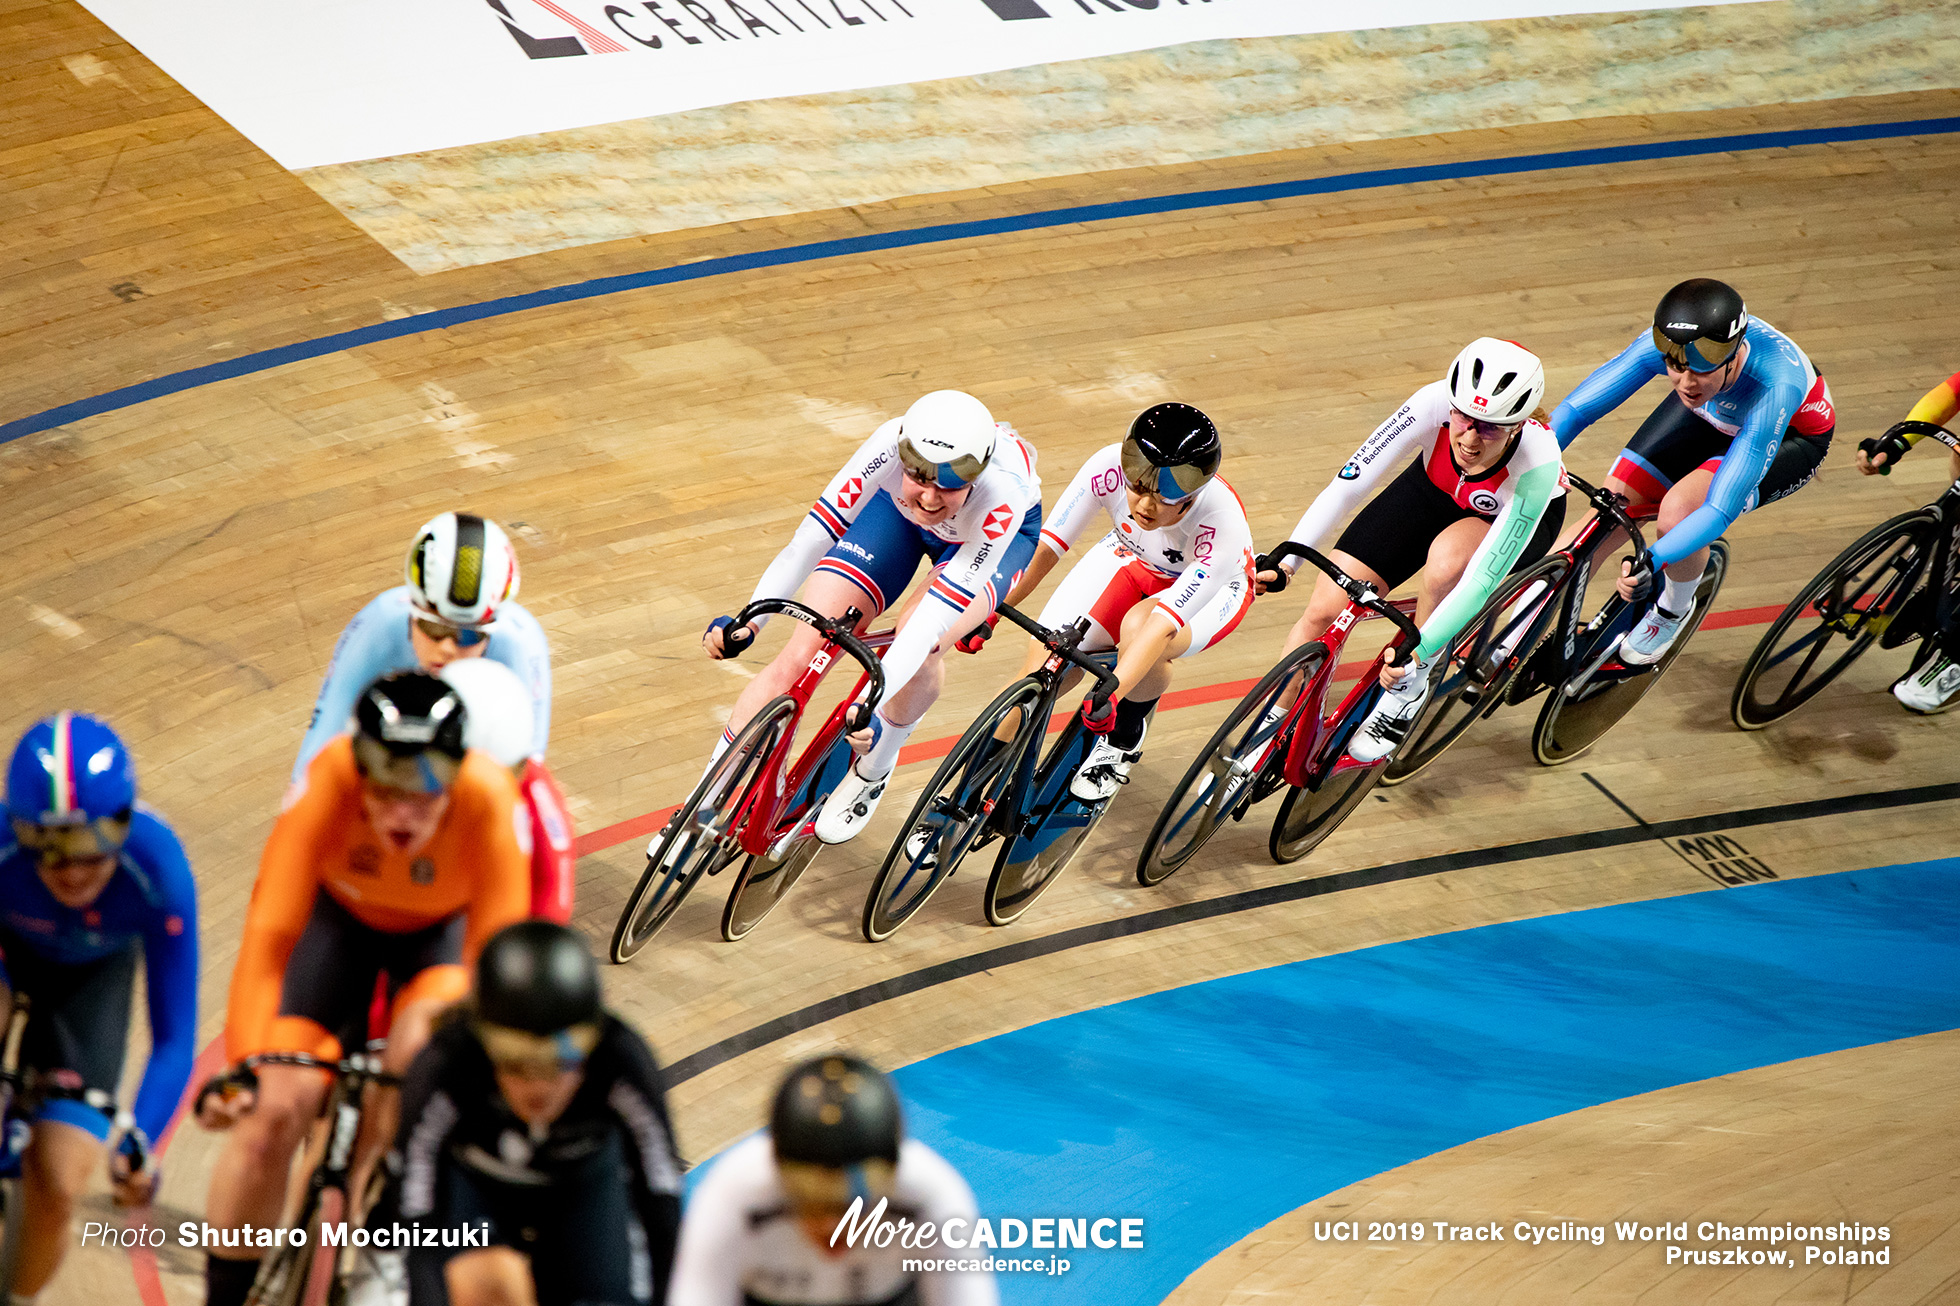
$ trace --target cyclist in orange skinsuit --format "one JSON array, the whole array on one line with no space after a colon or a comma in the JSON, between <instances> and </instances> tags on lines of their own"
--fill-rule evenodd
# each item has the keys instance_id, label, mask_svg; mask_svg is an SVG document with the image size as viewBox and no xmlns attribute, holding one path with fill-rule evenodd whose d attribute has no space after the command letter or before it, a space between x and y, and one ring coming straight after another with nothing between
<instances>
[{"instance_id":1,"label":"cyclist in orange skinsuit","mask_svg":"<svg viewBox=\"0 0 1960 1306\"><path fill-rule=\"evenodd\" d=\"M248 912L228 1005L227 1053L233 1064L258 1051L303 1051L330 1060L362 1047L378 976L385 982L393 1018L383 1067L399 1074L426 1041L433 1016L468 992L468 967L487 938L526 915L530 900L529 821L521 821L515 777L488 756L463 750L464 708L453 688L424 672L386 675L367 689L358 705L356 735L335 739L322 749L267 842ZM208 1128L234 1128L213 1174L206 1219L216 1229L271 1229L281 1225L291 1156L325 1100L325 1076L289 1065L261 1067L254 1092L200 1092L198 1114ZM209 1306L242 1304L265 1247L241 1243L212 1249L206 1263ZM383 1141L393 1133L394 1094L371 1104L363 1136ZM361 1192L362 1164L351 1191Z\"/></svg>"}]
</instances>

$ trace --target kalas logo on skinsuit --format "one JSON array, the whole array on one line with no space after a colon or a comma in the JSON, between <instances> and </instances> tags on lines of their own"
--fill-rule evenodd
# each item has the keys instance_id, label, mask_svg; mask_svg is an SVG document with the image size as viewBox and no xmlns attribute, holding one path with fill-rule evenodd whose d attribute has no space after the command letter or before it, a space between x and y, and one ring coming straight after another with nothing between
<instances>
[{"instance_id":1,"label":"kalas logo on skinsuit","mask_svg":"<svg viewBox=\"0 0 1960 1306\"><path fill-rule=\"evenodd\" d=\"M539 59L628 52L635 46L649 50L673 49L826 30L838 30L914 18L905 0L638 0L634 5L598 4L585 0L484 0L528 59ZM553 26L552 18L576 35L541 35L535 28ZM579 9L600 11L591 15L579 14Z\"/></svg>"}]
</instances>

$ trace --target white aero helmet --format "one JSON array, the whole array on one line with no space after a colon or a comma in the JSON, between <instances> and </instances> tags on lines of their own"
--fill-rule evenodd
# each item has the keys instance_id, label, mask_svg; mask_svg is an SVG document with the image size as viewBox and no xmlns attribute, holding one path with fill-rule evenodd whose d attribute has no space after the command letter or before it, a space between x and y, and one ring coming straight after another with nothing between
<instances>
[{"instance_id":1,"label":"white aero helmet","mask_svg":"<svg viewBox=\"0 0 1960 1306\"><path fill-rule=\"evenodd\" d=\"M1464 348L1452 364L1447 377L1452 405L1467 416L1500 425L1521 423L1537 409L1546 389L1541 360L1533 353L1514 342L1484 336Z\"/></svg>"},{"instance_id":2,"label":"white aero helmet","mask_svg":"<svg viewBox=\"0 0 1960 1306\"><path fill-rule=\"evenodd\" d=\"M936 485L943 490L958 490L974 481L988 465L997 436L994 419L984 404L969 394L954 389L928 393L913 404L901 420L898 441L899 460L915 480Z\"/></svg>"},{"instance_id":3,"label":"white aero helmet","mask_svg":"<svg viewBox=\"0 0 1960 1306\"><path fill-rule=\"evenodd\" d=\"M448 512L431 519L418 531L405 561L405 577L412 606L420 612L456 627L479 629L493 625L498 609L519 592L519 572L514 552L506 534L496 523L471 514Z\"/></svg>"},{"instance_id":4,"label":"white aero helmet","mask_svg":"<svg viewBox=\"0 0 1960 1306\"><path fill-rule=\"evenodd\" d=\"M464 745L485 753L507 769L519 766L534 753L535 709L532 697L517 674L506 666L482 657L471 657L448 663L439 674L462 700L465 710Z\"/></svg>"}]
</instances>

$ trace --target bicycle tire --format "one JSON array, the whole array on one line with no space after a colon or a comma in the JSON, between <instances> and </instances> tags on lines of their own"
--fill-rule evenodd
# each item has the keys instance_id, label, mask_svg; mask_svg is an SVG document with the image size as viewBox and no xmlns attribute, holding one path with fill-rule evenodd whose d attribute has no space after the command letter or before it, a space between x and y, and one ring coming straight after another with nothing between
<instances>
[{"instance_id":1,"label":"bicycle tire","mask_svg":"<svg viewBox=\"0 0 1960 1306\"><path fill-rule=\"evenodd\" d=\"M1532 737L1534 757L1544 766L1562 765L1581 755L1630 712L1652 690L1683 651L1710 610L1725 578L1730 554L1725 539L1711 543L1707 567L1695 592L1693 604L1678 636L1649 671L1622 677L1596 667L1579 677L1576 686L1570 681L1553 686L1539 715ZM1585 659L1597 658L1597 641L1603 634L1584 652Z\"/></svg>"},{"instance_id":2,"label":"bicycle tire","mask_svg":"<svg viewBox=\"0 0 1960 1306\"><path fill-rule=\"evenodd\" d=\"M610 947L611 960L618 965L632 959L671 918L702 875L726 865L740 851L727 849L729 831L723 830L704 842L692 827L703 803L713 796L717 805L716 816L725 803L731 811L739 811L752 786L759 780L782 732L798 711L794 700L784 695L766 705L708 771L666 827L669 839L663 843L659 863L650 857L617 922ZM670 847L677 833L689 841L678 855ZM706 829L714 831L712 817Z\"/></svg>"},{"instance_id":3,"label":"bicycle tire","mask_svg":"<svg viewBox=\"0 0 1960 1306\"><path fill-rule=\"evenodd\" d=\"M724 905L721 931L724 941L737 942L745 938L785 898L821 850L824 844L810 832L778 849L747 857ZM812 772L795 801L777 822L776 839L780 839L808 820L810 812L826 800L855 756L842 733L833 742L823 762Z\"/></svg>"},{"instance_id":4,"label":"bicycle tire","mask_svg":"<svg viewBox=\"0 0 1960 1306\"><path fill-rule=\"evenodd\" d=\"M1435 673L1439 683L1377 782L1387 788L1411 779L1431 765L1475 723L1501 704L1512 682L1558 614L1563 586L1572 569L1566 556L1556 553L1509 577L1482 610L1460 632ZM1533 585L1545 585L1545 597L1533 601L1534 609L1496 628L1507 609ZM1508 640L1508 651L1492 665L1488 656L1494 644Z\"/></svg>"},{"instance_id":5,"label":"bicycle tire","mask_svg":"<svg viewBox=\"0 0 1960 1306\"><path fill-rule=\"evenodd\" d=\"M861 930L869 942L883 942L917 912L955 870L983 834L998 798L1016 774L1026 748L1045 731L1047 695L1040 680L1030 676L1014 682L992 702L961 736L919 796L870 886L861 918ZM996 728L1016 708L1022 709L1021 724L999 752L991 749ZM915 855L906 848L914 832L922 827L928 831L927 841ZM919 866L930 855L935 865ZM951 854L946 853L948 834L951 838Z\"/></svg>"},{"instance_id":6,"label":"bicycle tire","mask_svg":"<svg viewBox=\"0 0 1960 1306\"><path fill-rule=\"evenodd\" d=\"M1063 873L1105 815L1115 796L1087 804L1069 791L1072 779L1093 746L1078 717L1072 717L1037 771L1028 817L1021 827L1004 838L983 896L983 909L990 925L1007 926L1020 918Z\"/></svg>"},{"instance_id":7,"label":"bicycle tire","mask_svg":"<svg viewBox=\"0 0 1960 1306\"><path fill-rule=\"evenodd\" d=\"M1327 655L1325 645L1314 640L1285 655L1232 710L1185 773L1160 812L1139 854L1136 869L1137 882L1146 888L1160 884L1194 857L1229 816L1243 811L1266 794L1256 793L1259 774L1284 762L1285 717L1268 732L1262 729L1267 710L1297 674L1309 679ZM1256 765L1244 766L1243 758L1270 745L1275 744ZM1194 815L1201 822L1188 836L1184 834ZM1167 843L1182 836L1183 842L1166 852ZM1199 785L1194 803L1181 808ZM1227 787L1220 789L1219 776L1228 775Z\"/></svg>"},{"instance_id":8,"label":"bicycle tire","mask_svg":"<svg viewBox=\"0 0 1960 1306\"><path fill-rule=\"evenodd\" d=\"M1289 864L1303 858L1329 836L1376 786L1385 767L1381 763L1370 766L1357 767L1330 778L1317 789L1292 787L1276 815L1269 839L1269 852L1276 863Z\"/></svg>"},{"instance_id":9,"label":"bicycle tire","mask_svg":"<svg viewBox=\"0 0 1960 1306\"><path fill-rule=\"evenodd\" d=\"M340 1257L326 1245L324 1233L327 1227L342 1222L346 1212L346 1199L343 1191L335 1187L327 1187L320 1192L313 1219L305 1226L310 1232L309 1242L314 1249L310 1263L302 1280L302 1290L297 1298L298 1306L329 1306L330 1299L339 1296L335 1291Z\"/></svg>"},{"instance_id":10,"label":"bicycle tire","mask_svg":"<svg viewBox=\"0 0 1960 1306\"><path fill-rule=\"evenodd\" d=\"M1771 624L1746 661L1730 701L1731 722L1743 731L1759 730L1794 712L1843 673L1876 641L1886 634L1920 587L1919 563L1941 521L1937 513L1924 507L1889 519L1853 542L1811 579ZM1847 583L1874 564L1905 582L1892 594L1880 593L1876 608L1856 608L1879 578L1875 576L1861 584L1848 599L1860 616L1871 613L1871 619L1855 622L1855 631L1846 628L1843 604ZM1760 693L1766 676L1803 650L1809 644L1802 663L1770 703ZM1849 643L1824 670L1805 679L1816 665L1833 632L1845 635ZM1777 642L1807 613L1819 623L1812 630L1779 651ZM1816 611L1816 601L1829 593L1833 614ZM1908 557L1915 546L1923 552Z\"/></svg>"}]
</instances>

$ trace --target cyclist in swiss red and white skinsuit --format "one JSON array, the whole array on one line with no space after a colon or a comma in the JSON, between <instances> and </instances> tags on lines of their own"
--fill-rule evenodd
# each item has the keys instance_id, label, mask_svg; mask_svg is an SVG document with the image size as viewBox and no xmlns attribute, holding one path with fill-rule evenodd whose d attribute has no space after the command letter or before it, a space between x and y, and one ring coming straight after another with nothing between
<instances>
[{"instance_id":1,"label":"cyclist in swiss red and white skinsuit","mask_svg":"<svg viewBox=\"0 0 1960 1306\"><path fill-rule=\"evenodd\" d=\"M1106 446L1088 459L1056 505L1025 576L1008 597L1012 603L1034 589L1090 523L1105 516L1113 527L1075 566L1041 611L1040 624L1056 629L1086 615L1091 627L1079 647L1086 652L1120 649L1115 671L1122 692L1099 717L1083 708L1085 725L1100 736L1071 782L1071 793L1087 803L1110 798L1139 758L1148 717L1170 682L1171 662L1219 642L1236 627L1252 604L1254 551L1251 531L1237 493L1217 473L1223 450L1215 425L1198 408L1163 402L1138 415L1124 441ZM1025 671L1038 667L1047 649L1031 640Z\"/></svg>"},{"instance_id":2,"label":"cyclist in swiss red and white skinsuit","mask_svg":"<svg viewBox=\"0 0 1960 1306\"><path fill-rule=\"evenodd\" d=\"M823 843L842 843L860 832L875 810L903 744L940 692L943 649L987 618L1033 556L1042 516L1035 450L1007 424L997 424L980 400L958 391L936 391L919 399L903 417L883 423L831 480L787 545L765 571L750 600L790 597L802 586L804 604L831 618L854 605L871 619L897 602L923 558L934 564L929 583L899 613L896 636L884 654L885 696L865 729L848 737L859 755L820 810L813 829ZM782 652L744 687L713 756L718 758L760 709L788 689L822 645L822 635L801 624ZM708 656L718 660L748 645L764 618L739 631L721 616L703 634ZM664 832L648 848L657 857Z\"/></svg>"}]
</instances>

